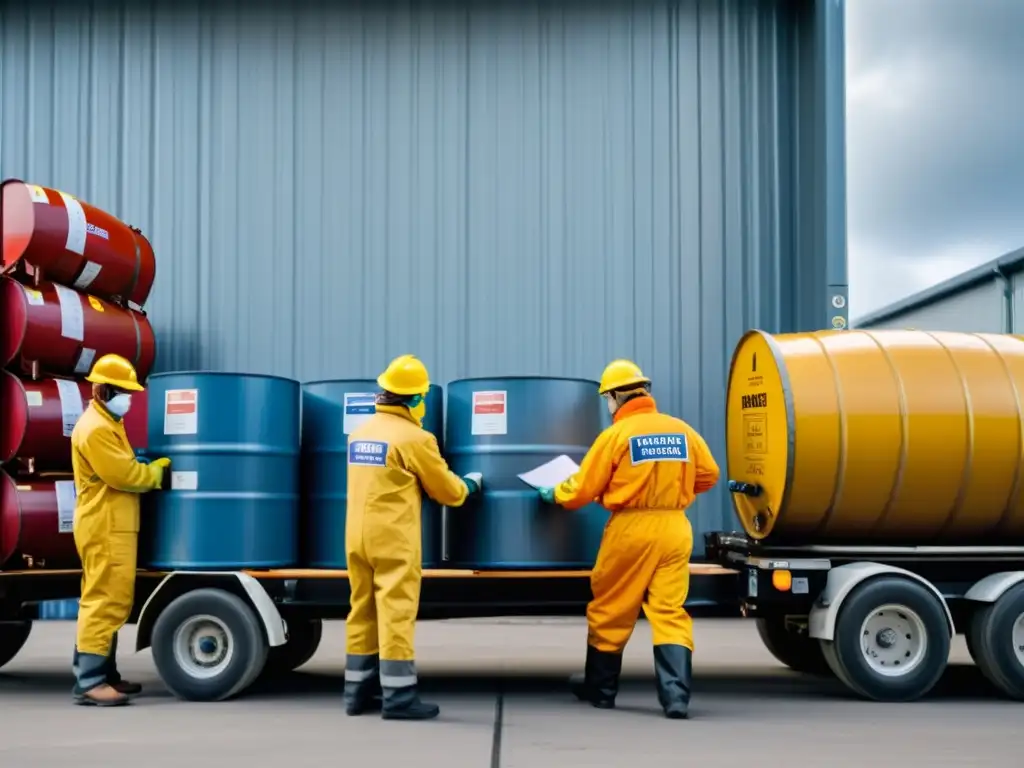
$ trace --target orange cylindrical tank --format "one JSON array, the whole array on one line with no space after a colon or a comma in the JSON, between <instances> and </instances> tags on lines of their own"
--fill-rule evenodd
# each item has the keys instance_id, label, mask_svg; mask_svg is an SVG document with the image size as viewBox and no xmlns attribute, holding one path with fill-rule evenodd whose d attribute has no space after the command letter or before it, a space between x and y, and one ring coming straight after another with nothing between
<instances>
[{"instance_id":1,"label":"orange cylindrical tank","mask_svg":"<svg viewBox=\"0 0 1024 768\"><path fill-rule=\"evenodd\" d=\"M6 473L0 470L0 569L46 568L55 569L81 567L72 531L75 498L74 481L69 477L58 480L34 479L18 483Z\"/></svg>"},{"instance_id":2,"label":"orange cylindrical tank","mask_svg":"<svg viewBox=\"0 0 1024 768\"><path fill-rule=\"evenodd\" d=\"M3 264L6 269L22 261L43 272L46 279L108 299L119 299L132 302L141 308L148 298L155 278L156 264L152 246L142 234L108 213L63 192L13 180L3 181L0 199L0 228L2 232Z\"/></svg>"},{"instance_id":3,"label":"orange cylindrical tank","mask_svg":"<svg viewBox=\"0 0 1024 768\"><path fill-rule=\"evenodd\" d=\"M734 506L747 534L755 539L791 543L986 544L1024 542L1024 433L1021 414L1024 395L1024 336L890 330L848 330L772 336L755 330L742 337L732 358L727 397L727 440L728 480L744 484L732 493Z\"/></svg>"},{"instance_id":4,"label":"orange cylindrical tank","mask_svg":"<svg viewBox=\"0 0 1024 768\"><path fill-rule=\"evenodd\" d=\"M110 304L96 297L83 295L63 286L45 282L34 288L5 277L0 279L0 366L10 367L24 374L63 376L83 376L88 373L94 360L106 353L120 354L133 363L140 378L148 376L156 357L156 341L151 325L144 314Z\"/></svg>"}]
</instances>

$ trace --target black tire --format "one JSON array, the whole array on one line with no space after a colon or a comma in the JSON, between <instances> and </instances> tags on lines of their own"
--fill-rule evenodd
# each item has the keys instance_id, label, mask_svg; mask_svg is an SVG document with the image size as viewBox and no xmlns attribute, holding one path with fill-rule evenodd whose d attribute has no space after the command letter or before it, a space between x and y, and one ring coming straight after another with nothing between
<instances>
[{"instance_id":1,"label":"black tire","mask_svg":"<svg viewBox=\"0 0 1024 768\"><path fill-rule=\"evenodd\" d=\"M903 702L916 700L928 693L940 679L948 663L950 644L949 626L943 604L933 592L915 581L897 576L885 576L872 579L856 588L847 598L840 609L830 653L825 654L836 676L862 697L878 701ZM895 633L883 639L897 644L883 651L877 643L882 631L865 632L863 628L867 620L874 616L880 625ZM906 644L915 641L923 646L920 659L905 673L899 668L904 656L912 658L913 650ZM875 656L887 655L892 659L886 667L890 675L875 670L867 660L868 655ZM891 610L880 613L885 606L896 606ZM863 644L866 639L870 643L865 650Z\"/></svg>"},{"instance_id":2,"label":"black tire","mask_svg":"<svg viewBox=\"0 0 1024 768\"><path fill-rule=\"evenodd\" d=\"M969 647L976 664L987 679L1009 698L1024 701L1024 664L1021 659L1024 654L1020 636L1014 643L1014 625L1019 620L1024 623L1024 583L1010 589L996 602L981 609L973 615L968 631Z\"/></svg>"},{"instance_id":3,"label":"black tire","mask_svg":"<svg viewBox=\"0 0 1024 768\"><path fill-rule=\"evenodd\" d=\"M220 589L205 588L189 592L175 599L161 612L154 625L151 641L154 662L163 681L176 697L190 701L221 701L232 697L247 687L261 672L268 656L268 647L263 628L257 616L247 603L235 595ZM208 631L207 641L213 643L212 660L205 663L196 658L195 638L189 640L187 636L193 623L197 625L194 632ZM196 671L205 667L210 670L209 676L201 677L188 668L191 664ZM180 645L180 658L175 645ZM179 658L186 660L184 666Z\"/></svg>"},{"instance_id":4,"label":"black tire","mask_svg":"<svg viewBox=\"0 0 1024 768\"><path fill-rule=\"evenodd\" d=\"M323 622L319 619L297 619L288 621L288 641L283 645L270 648L266 664L260 676L264 678L287 674L308 662L314 655L321 641L323 628Z\"/></svg>"},{"instance_id":5,"label":"black tire","mask_svg":"<svg viewBox=\"0 0 1024 768\"><path fill-rule=\"evenodd\" d=\"M782 664L798 672L820 676L832 676L832 671L826 661L820 644L817 640L792 630L786 626L784 619L780 618L760 618L756 620L758 634L768 651Z\"/></svg>"},{"instance_id":6,"label":"black tire","mask_svg":"<svg viewBox=\"0 0 1024 768\"><path fill-rule=\"evenodd\" d=\"M16 621L12 622L0 622L0 668L14 659L24 646L31 632L32 626L32 621Z\"/></svg>"}]
</instances>

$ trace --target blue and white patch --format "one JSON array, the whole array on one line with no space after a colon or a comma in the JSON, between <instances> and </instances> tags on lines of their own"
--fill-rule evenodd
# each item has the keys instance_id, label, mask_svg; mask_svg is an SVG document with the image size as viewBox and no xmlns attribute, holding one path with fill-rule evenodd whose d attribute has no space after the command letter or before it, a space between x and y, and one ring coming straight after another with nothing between
<instances>
[{"instance_id":1,"label":"blue and white patch","mask_svg":"<svg viewBox=\"0 0 1024 768\"><path fill-rule=\"evenodd\" d=\"M348 464L352 465L386 467L388 448L387 442L377 441L360 440L350 442L348 449Z\"/></svg>"},{"instance_id":2,"label":"blue and white patch","mask_svg":"<svg viewBox=\"0 0 1024 768\"><path fill-rule=\"evenodd\" d=\"M663 433L631 436L629 440L631 464L636 465L651 462L688 462L688 443L685 433Z\"/></svg>"}]
</instances>

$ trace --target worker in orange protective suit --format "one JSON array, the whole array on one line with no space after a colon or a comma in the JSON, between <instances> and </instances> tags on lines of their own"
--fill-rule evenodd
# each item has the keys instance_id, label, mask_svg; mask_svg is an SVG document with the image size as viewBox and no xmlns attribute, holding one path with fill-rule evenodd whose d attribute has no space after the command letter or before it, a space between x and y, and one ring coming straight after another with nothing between
<instances>
[{"instance_id":1,"label":"worker in orange protective suit","mask_svg":"<svg viewBox=\"0 0 1024 768\"><path fill-rule=\"evenodd\" d=\"M131 404L131 393L144 390L131 363L119 355L108 354L98 358L86 380L93 384L93 399L73 429L71 440L76 499L73 532L82 567L81 594L77 624L77 637L73 663L76 679L72 696L79 705L115 706L127 703L129 695L141 692L141 686L122 680L116 668L117 633L127 620L133 607L140 511L139 494L168 486L170 459L162 458L147 464L136 460L122 421Z\"/></svg>"},{"instance_id":2,"label":"worker in orange protective suit","mask_svg":"<svg viewBox=\"0 0 1024 768\"><path fill-rule=\"evenodd\" d=\"M421 488L437 503L456 508L481 490L482 478L478 472L461 477L451 472L440 454L436 438L421 427L426 408L424 399L431 385L425 364L410 354L394 359L376 381L383 391L376 396L376 414L348 436L346 549L351 597L347 628L347 652L345 676L346 714L355 715L380 708L385 719L425 720L438 716L439 707L419 699L414 647L414 633L419 604L422 571Z\"/></svg>"},{"instance_id":3,"label":"worker in orange protective suit","mask_svg":"<svg viewBox=\"0 0 1024 768\"><path fill-rule=\"evenodd\" d=\"M574 511L597 500L612 513L607 523L591 577L593 597L587 608L588 638L585 673L569 681L575 696L599 708L614 708L624 651L642 607L651 625L658 697L667 718L687 719L690 697L693 642L692 620L683 607L688 592L693 533L685 512L697 495L714 487L720 471L704 439L688 423L658 411L650 392L651 382L634 362L615 359L603 372L599 388L615 421L601 433L585 457L578 472L557 487L539 489L543 499Z\"/></svg>"}]
</instances>

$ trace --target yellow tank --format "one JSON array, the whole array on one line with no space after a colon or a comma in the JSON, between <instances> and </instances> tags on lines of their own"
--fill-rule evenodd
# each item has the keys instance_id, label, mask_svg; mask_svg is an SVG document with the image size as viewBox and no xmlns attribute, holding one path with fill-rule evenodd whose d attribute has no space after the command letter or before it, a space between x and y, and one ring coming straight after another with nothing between
<instances>
[{"instance_id":1,"label":"yellow tank","mask_svg":"<svg viewBox=\"0 0 1024 768\"><path fill-rule=\"evenodd\" d=\"M750 331L740 340L731 362L727 400L727 462L735 509L749 537L792 543L855 542L918 545L952 544L1010 544L1024 541L1022 400L1024 396L1024 336L890 330L871 331L849 330L772 336L762 331Z\"/></svg>"}]
</instances>

